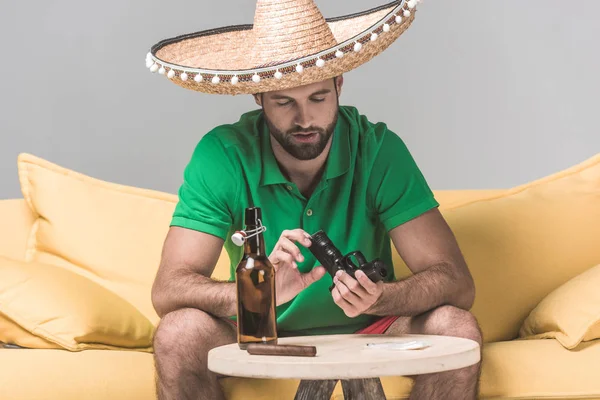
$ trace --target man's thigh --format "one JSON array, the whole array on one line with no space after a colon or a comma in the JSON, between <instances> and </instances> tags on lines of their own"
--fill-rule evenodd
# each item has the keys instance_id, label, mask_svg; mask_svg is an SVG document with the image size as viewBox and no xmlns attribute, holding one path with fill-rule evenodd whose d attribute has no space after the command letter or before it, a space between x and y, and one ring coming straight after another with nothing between
<instances>
[{"instance_id":1,"label":"man's thigh","mask_svg":"<svg viewBox=\"0 0 600 400\"><path fill-rule=\"evenodd\" d=\"M237 326L234 321L228 319L222 318L224 319L219 319L219 323L223 330L224 336L230 337L229 342L233 343L237 343ZM220 374L215 372L217 379L221 379L230 376ZM231 343L226 343L229 344Z\"/></svg>"},{"instance_id":2,"label":"man's thigh","mask_svg":"<svg viewBox=\"0 0 600 400\"><path fill-rule=\"evenodd\" d=\"M470 312L450 305L444 305L419 315L410 317L398 317L389 327L384 334L394 335L413 334L446 335L464 337L476 336L473 338L480 342L480 338L475 338L479 332L476 320Z\"/></svg>"},{"instance_id":3,"label":"man's thigh","mask_svg":"<svg viewBox=\"0 0 600 400\"><path fill-rule=\"evenodd\" d=\"M443 335L455 335L452 329L448 329L449 321L456 320L456 325L460 325L465 320L473 316L468 312L451 306L440 306L420 315L409 317L398 317L389 327L385 332L386 335L422 334ZM414 380L417 378L417 375L408 375L404 377Z\"/></svg>"}]
</instances>

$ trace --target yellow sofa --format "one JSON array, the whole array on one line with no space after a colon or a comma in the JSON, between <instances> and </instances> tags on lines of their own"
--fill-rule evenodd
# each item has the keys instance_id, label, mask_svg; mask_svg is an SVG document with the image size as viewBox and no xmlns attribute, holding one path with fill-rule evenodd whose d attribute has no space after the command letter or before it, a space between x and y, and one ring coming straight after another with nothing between
<instances>
[{"instance_id":1,"label":"yellow sofa","mask_svg":"<svg viewBox=\"0 0 600 400\"><path fill-rule=\"evenodd\" d=\"M455 234L475 279L477 292L473 311L482 328L484 339L480 399L600 399L600 340L592 328L581 334L579 311L586 308L577 302L585 302L598 319L587 322L591 326L600 319L600 305L591 303L591 295L580 298L571 292L571 304L564 304L577 327L543 324L538 312L533 321L532 313L550 294L576 277L600 263L600 158L600 153L576 166L524 185L506 190L463 190L435 192L443 213ZM0 200L0 273L3 260L15 260L15 265L36 263L41 268L59 268L91 281L135 307L135 321L149 321L155 327L159 320L150 303L150 287L160 259L160 248L177 198L173 195L101 181L64 168L30 155L22 154L18 158L19 177L24 198ZM38 328L53 319L64 323L45 302L35 317L23 311L15 313L15 309L26 307L30 299L12 296L11 309L6 308L0 282L0 340L8 335L18 344L33 343L40 348L0 349L0 400L47 399L154 399L154 369L151 351L142 347L150 338L133 337L141 348L93 348L65 348L67 342L79 345L82 336L73 335L74 342L55 340L58 334ZM226 378L221 381L228 399L292 399L299 381ZM402 377L386 377L381 380L388 399L407 399L412 381ZM218 278L228 278L229 259L224 251L213 275ZM411 274L396 253L393 266L400 278ZM552 329L575 338L568 349ZM85 306L95 315L94 307L103 308L102 301ZM341 400L343 396L339 384L332 398ZM86 296L72 289L66 296ZM83 329L93 329L94 321L89 322Z\"/></svg>"}]
</instances>

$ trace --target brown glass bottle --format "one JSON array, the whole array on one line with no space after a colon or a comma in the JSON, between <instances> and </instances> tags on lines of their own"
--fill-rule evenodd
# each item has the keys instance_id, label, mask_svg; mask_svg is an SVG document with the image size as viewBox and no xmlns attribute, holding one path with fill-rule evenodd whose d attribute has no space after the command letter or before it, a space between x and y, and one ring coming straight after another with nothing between
<instances>
[{"instance_id":1,"label":"brown glass bottle","mask_svg":"<svg viewBox=\"0 0 600 400\"><path fill-rule=\"evenodd\" d=\"M257 207L245 209L245 231L250 232L244 243L244 254L236 269L237 301L238 344L241 349L245 349L249 343L258 343L277 344L275 271L265 252L264 238L262 232L254 236L251 232L260 227L261 209Z\"/></svg>"}]
</instances>

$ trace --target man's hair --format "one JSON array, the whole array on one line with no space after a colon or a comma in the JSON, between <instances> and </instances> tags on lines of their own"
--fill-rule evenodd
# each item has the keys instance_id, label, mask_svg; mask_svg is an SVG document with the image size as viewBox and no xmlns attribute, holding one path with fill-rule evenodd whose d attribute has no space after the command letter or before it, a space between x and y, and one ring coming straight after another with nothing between
<instances>
[{"instance_id":1,"label":"man's hair","mask_svg":"<svg viewBox=\"0 0 600 400\"><path fill-rule=\"evenodd\" d=\"M339 78L339 76L335 76L334 78L333 76L334 84L334 89L336 93L336 96L339 96L339 94L337 90L337 78ZM259 93L261 100L261 104L264 108L264 101L263 97L264 93L262 92Z\"/></svg>"},{"instance_id":2,"label":"man's hair","mask_svg":"<svg viewBox=\"0 0 600 400\"><path fill-rule=\"evenodd\" d=\"M337 89L337 80L339 76L336 76L333 78L334 82L334 89L336 93L336 97L339 96Z\"/></svg>"}]
</instances>

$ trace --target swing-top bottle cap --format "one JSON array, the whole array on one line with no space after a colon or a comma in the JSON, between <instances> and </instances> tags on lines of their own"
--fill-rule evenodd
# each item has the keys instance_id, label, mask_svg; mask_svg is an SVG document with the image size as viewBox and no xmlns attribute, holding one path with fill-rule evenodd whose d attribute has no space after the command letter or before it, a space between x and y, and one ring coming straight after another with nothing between
<instances>
[{"instance_id":1,"label":"swing-top bottle cap","mask_svg":"<svg viewBox=\"0 0 600 400\"><path fill-rule=\"evenodd\" d=\"M231 239L234 244L241 247L246 239L247 236L245 232L243 231L237 231L232 235Z\"/></svg>"},{"instance_id":2,"label":"swing-top bottle cap","mask_svg":"<svg viewBox=\"0 0 600 400\"><path fill-rule=\"evenodd\" d=\"M259 220L262 220L262 216L261 209L258 207L250 207L245 209L245 223L247 226L250 225L256 226L259 225Z\"/></svg>"}]
</instances>

